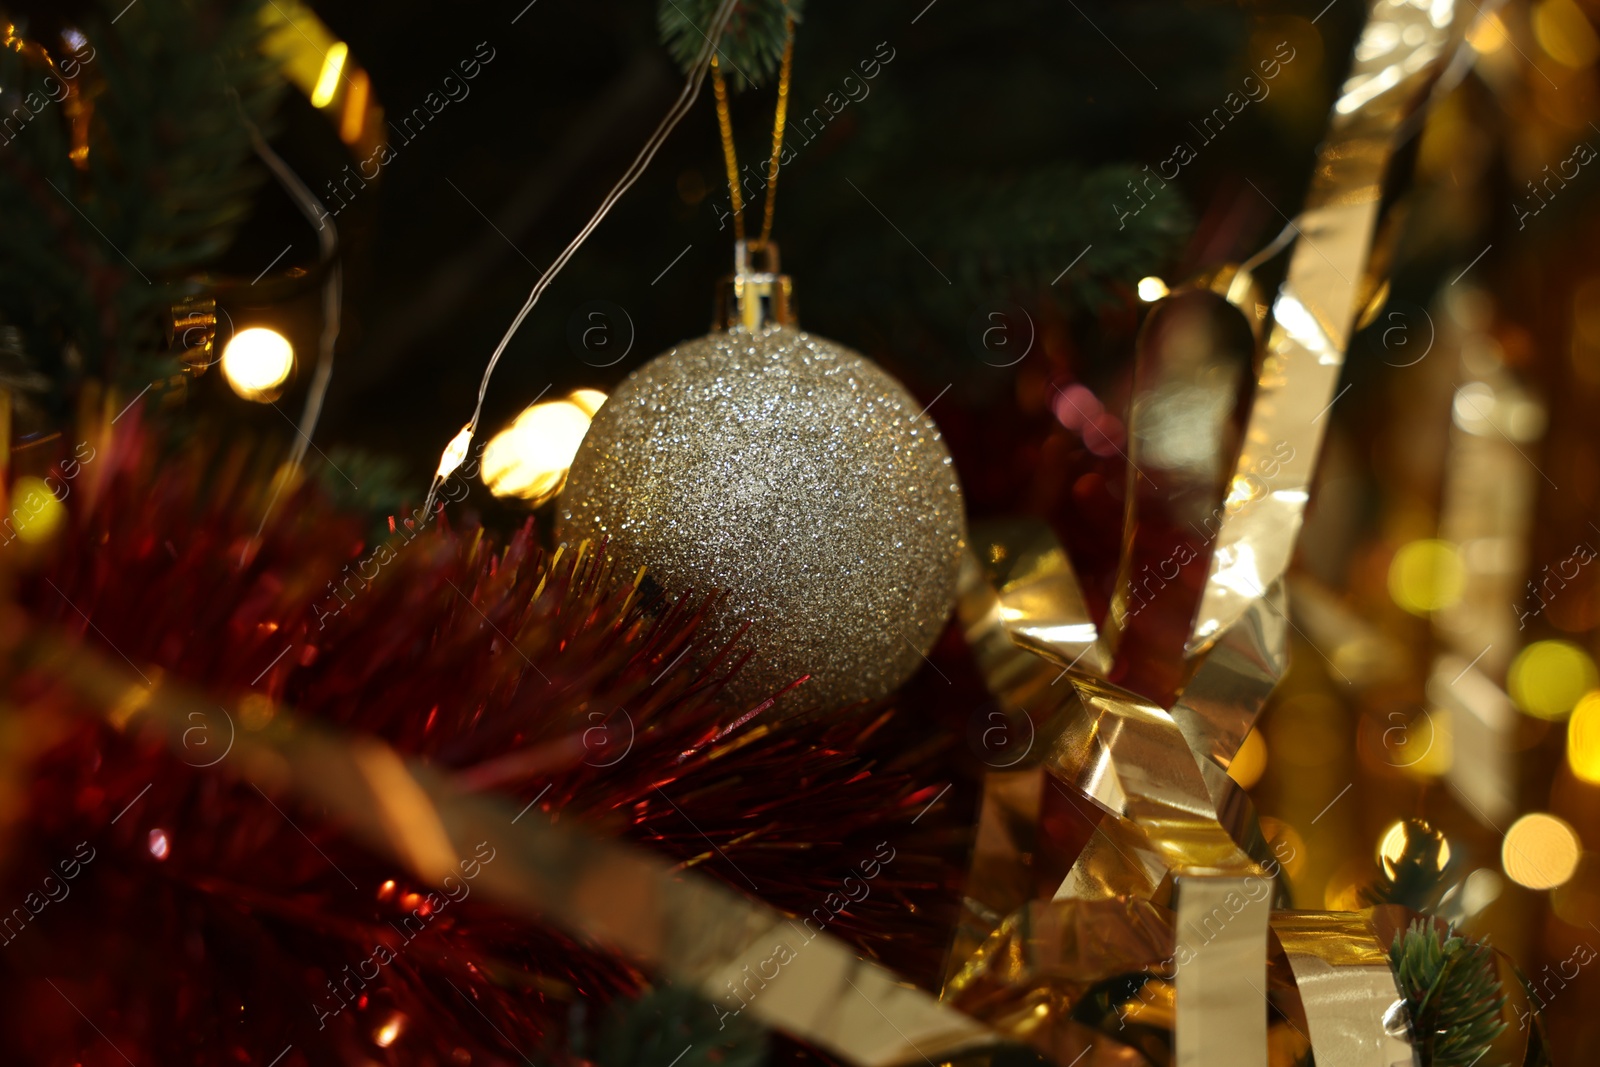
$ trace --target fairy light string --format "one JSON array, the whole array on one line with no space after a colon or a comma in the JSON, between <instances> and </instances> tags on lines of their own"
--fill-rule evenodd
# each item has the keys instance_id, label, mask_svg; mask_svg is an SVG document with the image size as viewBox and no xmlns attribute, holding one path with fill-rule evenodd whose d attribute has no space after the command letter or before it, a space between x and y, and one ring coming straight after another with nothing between
<instances>
[{"instance_id":1,"label":"fairy light string","mask_svg":"<svg viewBox=\"0 0 1600 1067\"><path fill-rule=\"evenodd\" d=\"M444 480L463 462L481 420L482 410L493 373L511 340L555 277L648 167L663 143L694 104L721 37L739 0L722 0L714 14L704 42L677 99L647 140L636 157L585 225L539 279L492 353L480 382L476 403L470 420L452 439L430 484L423 510L425 516L433 516Z\"/></svg>"}]
</instances>

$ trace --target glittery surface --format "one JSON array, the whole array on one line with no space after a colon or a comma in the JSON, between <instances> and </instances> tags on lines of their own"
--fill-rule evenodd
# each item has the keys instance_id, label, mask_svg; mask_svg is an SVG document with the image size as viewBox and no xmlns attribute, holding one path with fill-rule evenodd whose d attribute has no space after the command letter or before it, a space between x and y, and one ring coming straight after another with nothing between
<instances>
[{"instance_id":1,"label":"glittery surface","mask_svg":"<svg viewBox=\"0 0 1600 1067\"><path fill-rule=\"evenodd\" d=\"M779 326L755 335L738 329L681 344L635 371L601 408L575 458L560 506L559 533L564 540L609 538L610 550L628 576L642 564L667 592L724 590L727 597L713 624L727 639L750 622L742 647L757 650L735 681L734 697L757 700L804 676L811 679L782 703L791 713L887 695L911 675L935 640L952 606L965 527L963 501L950 455L922 406L886 372L848 348Z\"/></svg>"}]
</instances>

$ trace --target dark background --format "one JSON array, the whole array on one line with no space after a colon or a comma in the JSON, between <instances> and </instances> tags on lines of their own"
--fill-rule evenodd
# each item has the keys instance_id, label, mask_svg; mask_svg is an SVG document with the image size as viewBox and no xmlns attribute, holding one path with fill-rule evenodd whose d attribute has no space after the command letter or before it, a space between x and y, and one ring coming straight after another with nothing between
<instances>
[{"instance_id":1,"label":"dark background","mask_svg":"<svg viewBox=\"0 0 1600 1067\"><path fill-rule=\"evenodd\" d=\"M1138 309L1132 284L1146 272L1174 278L1197 265L1244 257L1272 237L1297 205L1359 4L1334 5L1315 26L1299 5L983 3L809 4L797 33L789 142L798 154L781 176L775 236L797 288L802 326L860 349L895 372L925 402L952 386L933 411L961 456L980 422L1016 406L1018 383L1043 370L1105 384L1126 366ZM576 233L675 97L682 79L659 42L651 5L537 1L513 23L522 3L319 4L316 10L364 66L389 116L408 113L483 45L494 51L463 101L449 103L410 144L391 134L395 157L337 218L346 246L345 324L330 398L316 440L330 454L352 449L398 457L412 486L423 486L443 445L468 417L487 356L541 272ZM732 225L718 226L725 189L710 84L653 164L552 286L507 351L490 390L483 427L491 433L544 390L610 386L649 356L708 329L714 281L731 268ZM292 238L295 247L275 269L316 261L311 230L270 185L224 266L250 278ZM284 101L274 142L319 195L351 160L324 117L293 93ZM1168 222L1156 235L1119 231L1115 203L1127 201L1126 178L1169 157L1180 139L1199 152L1146 214ZM1296 50L1262 101L1251 104L1209 144L1188 123L1215 108L1283 40ZM1005 369L973 337L990 310L1025 307L1039 334L1035 358ZM764 165L775 94L771 84L733 99L741 162ZM624 310L614 336L635 335L626 359L576 346L568 329L592 300ZM873 55L892 57L810 144L793 131ZM261 316L293 325L299 352L314 351L316 295L309 290L297 309L263 308ZM276 415L230 399L212 382L231 416L286 430ZM298 411L305 375L279 407ZM1094 247L1064 278L1060 274L1088 244ZM1015 487L995 486L998 505Z\"/></svg>"}]
</instances>

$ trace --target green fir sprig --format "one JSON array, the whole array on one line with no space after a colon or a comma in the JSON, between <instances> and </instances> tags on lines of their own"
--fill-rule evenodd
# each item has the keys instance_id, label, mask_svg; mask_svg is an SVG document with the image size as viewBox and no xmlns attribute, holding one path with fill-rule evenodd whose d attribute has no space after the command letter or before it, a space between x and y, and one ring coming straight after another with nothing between
<instances>
[{"instance_id":1,"label":"green fir sprig","mask_svg":"<svg viewBox=\"0 0 1600 1067\"><path fill-rule=\"evenodd\" d=\"M1408 1010L1422 1067L1497 1067L1483 1059L1493 1042L1507 1026L1502 1016L1506 1000L1490 946L1455 935L1453 929L1443 938L1430 920L1420 919L1396 937L1390 951L1390 961Z\"/></svg>"}]
</instances>

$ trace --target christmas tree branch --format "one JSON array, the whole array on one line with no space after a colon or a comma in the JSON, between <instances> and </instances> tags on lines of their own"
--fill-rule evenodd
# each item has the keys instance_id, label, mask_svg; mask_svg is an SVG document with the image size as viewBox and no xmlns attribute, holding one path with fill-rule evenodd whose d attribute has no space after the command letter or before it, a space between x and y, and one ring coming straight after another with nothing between
<instances>
[{"instance_id":1,"label":"christmas tree branch","mask_svg":"<svg viewBox=\"0 0 1600 1067\"><path fill-rule=\"evenodd\" d=\"M82 35L67 42L33 42L53 56L54 66L7 49L0 56L0 82L7 99L22 100L29 119L9 129L0 150L0 213L9 221L0 231L0 317L19 329L28 361L58 383L81 373L145 376L128 357L149 355L159 342L159 313L187 288L186 277L224 250L249 209L260 174L252 164L249 135L238 119L234 95L254 122L264 122L282 89L258 47L262 32L255 2L227 6L212 0L148 0L114 19L122 4L110 4L81 22Z\"/></svg>"},{"instance_id":2,"label":"christmas tree branch","mask_svg":"<svg viewBox=\"0 0 1600 1067\"><path fill-rule=\"evenodd\" d=\"M761 85L777 71L785 46L788 20L800 21L804 0L742 0L736 6L718 43L717 60L735 89ZM685 74L690 73L712 25L718 4L717 0L660 0L657 19L662 41Z\"/></svg>"}]
</instances>

